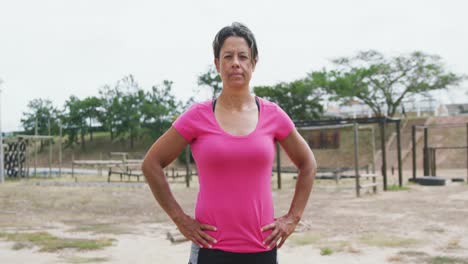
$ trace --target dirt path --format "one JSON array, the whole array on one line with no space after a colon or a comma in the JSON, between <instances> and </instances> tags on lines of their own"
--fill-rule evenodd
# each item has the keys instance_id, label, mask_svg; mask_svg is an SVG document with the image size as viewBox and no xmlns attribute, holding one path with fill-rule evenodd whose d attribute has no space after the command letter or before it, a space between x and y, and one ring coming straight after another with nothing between
<instances>
[{"instance_id":1,"label":"dirt path","mask_svg":"<svg viewBox=\"0 0 468 264\"><path fill-rule=\"evenodd\" d=\"M380 192L376 195L366 195L361 198L355 198L352 183L344 181L338 186L326 181L317 181L302 223L279 252L280 264L318 263L468 263L468 184L453 184L441 187L427 187L411 185L408 191ZM16 243L0 237L0 263L183 263L187 263L190 242L171 244L166 238L166 231L173 228L166 215L155 203L147 186L143 184L124 185L120 184L71 184L65 179L8 182L0 186L0 234L47 232L57 237L95 239L104 237L115 239L112 245L99 250L86 250L63 249L52 252L39 252L39 247L12 249ZM181 182L172 184L175 196L188 213L192 213L198 187L185 188ZM277 216L287 211L292 195L293 179L284 179L283 190L273 192Z\"/></svg>"}]
</instances>

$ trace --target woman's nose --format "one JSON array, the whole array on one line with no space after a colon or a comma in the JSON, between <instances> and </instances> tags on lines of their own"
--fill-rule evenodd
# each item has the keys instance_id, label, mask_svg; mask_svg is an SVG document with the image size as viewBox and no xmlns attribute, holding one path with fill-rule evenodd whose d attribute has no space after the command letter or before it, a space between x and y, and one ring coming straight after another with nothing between
<instances>
[{"instance_id":1,"label":"woman's nose","mask_svg":"<svg viewBox=\"0 0 468 264\"><path fill-rule=\"evenodd\" d=\"M235 67L239 67L239 57L238 56L234 56L233 59L233 61L232 66Z\"/></svg>"}]
</instances>

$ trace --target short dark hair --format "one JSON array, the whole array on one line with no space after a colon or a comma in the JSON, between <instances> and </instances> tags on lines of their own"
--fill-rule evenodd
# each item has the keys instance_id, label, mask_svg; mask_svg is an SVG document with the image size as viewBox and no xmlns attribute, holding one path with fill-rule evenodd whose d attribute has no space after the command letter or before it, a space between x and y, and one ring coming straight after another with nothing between
<instances>
[{"instance_id":1,"label":"short dark hair","mask_svg":"<svg viewBox=\"0 0 468 264\"><path fill-rule=\"evenodd\" d=\"M237 37L241 37L245 39L251 50L251 55L252 61L256 63L258 60L258 50L255 38L253 34L249 28L243 24L238 22L234 22L229 26L227 26L221 29L216 35L213 42L213 47L214 57L218 60L220 56L220 52L225 40L229 37L233 36Z\"/></svg>"}]
</instances>

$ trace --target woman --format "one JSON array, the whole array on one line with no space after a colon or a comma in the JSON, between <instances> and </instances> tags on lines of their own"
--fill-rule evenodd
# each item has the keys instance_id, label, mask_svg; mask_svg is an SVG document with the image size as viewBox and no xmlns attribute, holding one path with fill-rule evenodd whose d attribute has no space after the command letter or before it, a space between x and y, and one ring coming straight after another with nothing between
<instances>
[{"instance_id":1,"label":"woman","mask_svg":"<svg viewBox=\"0 0 468 264\"><path fill-rule=\"evenodd\" d=\"M175 121L170 129L156 141L147 154L142 166L143 172L157 201L175 223L182 234L193 242L189 264L251 263L260 264L277 263L276 251L294 230L301 217L311 191L316 169L315 159L309 147L294 127L293 123L284 111L274 103L251 95L249 84L258 59L258 52L254 34L246 27L238 22L219 30L213 43L214 63L223 83L222 91L217 99L195 104ZM162 169L172 162L188 144L191 144L191 149L196 163L199 176L199 189L194 218L186 214L172 195ZM275 141L279 142L299 170L295 192L288 214L274 219L273 204L270 181L275 152Z\"/></svg>"}]
</instances>

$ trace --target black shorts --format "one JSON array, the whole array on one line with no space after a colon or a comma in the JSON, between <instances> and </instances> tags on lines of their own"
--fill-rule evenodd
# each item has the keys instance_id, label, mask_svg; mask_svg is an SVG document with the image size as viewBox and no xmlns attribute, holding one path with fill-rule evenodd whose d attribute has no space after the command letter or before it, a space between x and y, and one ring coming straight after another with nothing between
<instances>
[{"instance_id":1,"label":"black shorts","mask_svg":"<svg viewBox=\"0 0 468 264\"><path fill-rule=\"evenodd\" d=\"M197 260L193 259L189 264L277 264L277 252L276 248L269 251L254 253L238 253L222 251L222 250L203 248L199 248L198 253ZM196 263L191 263L196 261Z\"/></svg>"}]
</instances>

